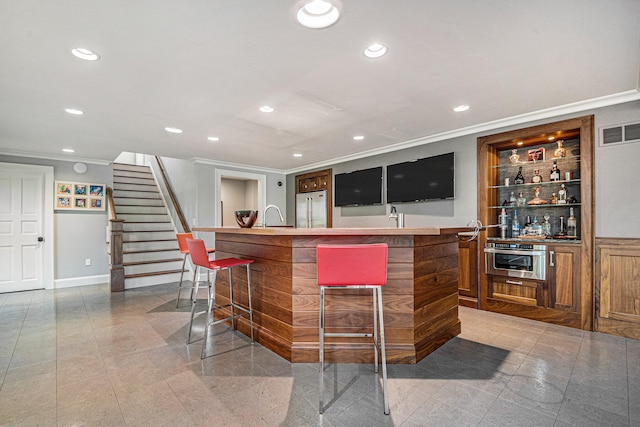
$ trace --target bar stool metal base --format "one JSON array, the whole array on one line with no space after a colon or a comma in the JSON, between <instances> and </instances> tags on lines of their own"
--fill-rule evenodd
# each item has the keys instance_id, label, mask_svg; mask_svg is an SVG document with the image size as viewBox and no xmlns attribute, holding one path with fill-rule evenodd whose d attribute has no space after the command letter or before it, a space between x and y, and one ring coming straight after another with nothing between
<instances>
[{"instance_id":1,"label":"bar stool metal base","mask_svg":"<svg viewBox=\"0 0 640 427\"><path fill-rule=\"evenodd\" d=\"M245 264L247 273L248 295L248 308L238 304L234 300L233 295L232 268L228 268L229 274L229 291L230 303L223 305L215 306L215 277L213 282L210 280L209 271L207 273L208 292L207 305L204 333L204 338L201 355L201 359L207 358L206 351L210 327L215 325L221 323L231 320L231 325L233 330L237 330L235 318L249 314L251 343L254 344L254 335L252 305L250 271L250 264ZM196 313L195 311L199 286L199 282L195 281L192 303L191 316L187 344L192 343L191 339L194 315L203 313L204 311ZM214 320L214 311L225 308L230 308L231 315L224 318ZM242 312L236 314L236 309Z\"/></svg>"},{"instance_id":2,"label":"bar stool metal base","mask_svg":"<svg viewBox=\"0 0 640 427\"><path fill-rule=\"evenodd\" d=\"M374 372L378 374L379 354L380 354L382 368L384 411L385 415L390 414L388 396L387 375L384 327L382 297L381 286L320 286L320 316L319 339L319 378L320 390L319 413L323 415L324 409L324 337L372 337L374 349ZM325 291L331 289L371 289L373 296L373 333L325 333L325 312L324 307ZM380 340L380 345L378 345L378 337Z\"/></svg>"}]
</instances>

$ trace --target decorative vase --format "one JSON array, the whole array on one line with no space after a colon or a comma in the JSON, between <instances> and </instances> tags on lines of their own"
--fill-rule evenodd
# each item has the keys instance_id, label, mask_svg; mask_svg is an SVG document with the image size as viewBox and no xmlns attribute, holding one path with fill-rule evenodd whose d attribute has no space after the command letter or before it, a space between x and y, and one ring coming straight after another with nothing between
<instances>
[{"instance_id":1,"label":"decorative vase","mask_svg":"<svg viewBox=\"0 0 640 427\"><path fill-rule=\"evenodd\" d=\"M255 223L257 219L258 215L258 210L239 210L235 212L235 217L236 221L241 228L251 228Z\"/></svg>"},{"instance_id":2,"label":"decorative vase","mask_svg":"<svg viewBox=\"0 0 640 427\"><path fill-rule=\"evenodd\" d=\"M558 148L555 150L554 155L556 158L565 157L566 155L566 150L567 149L563 148L563 140L557 140Z\"/></svg>"}]
</instances>

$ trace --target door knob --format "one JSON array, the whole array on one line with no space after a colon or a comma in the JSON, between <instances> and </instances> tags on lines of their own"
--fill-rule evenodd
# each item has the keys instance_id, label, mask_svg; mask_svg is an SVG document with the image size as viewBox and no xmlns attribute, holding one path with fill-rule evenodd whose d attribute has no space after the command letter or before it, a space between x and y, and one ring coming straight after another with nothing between
<instances>
[{"instance_id":1,"label":"door knob","mask_svg":"<svg viewBox=\"0 0 640 427\"><path fill-rule=\"evenodd\" d=\"M44 241L44 237L38 237L37 241L39 242L43 242Z\"/></svg>"}]
</instances>

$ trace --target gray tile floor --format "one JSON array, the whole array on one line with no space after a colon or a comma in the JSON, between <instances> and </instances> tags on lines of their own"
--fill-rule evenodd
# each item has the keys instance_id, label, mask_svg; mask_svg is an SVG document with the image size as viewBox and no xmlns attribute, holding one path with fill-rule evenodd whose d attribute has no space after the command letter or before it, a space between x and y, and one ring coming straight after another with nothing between
<instances>
[{"instance_id":1,"label":"gray tile floor","mask_svg":"<svg viewBox=\"0 0 640 427\"><path fill-rule=\"evenodd\" d=\"M174 305L175 285L165 285L110 294L106 285L0 295L0 426L300 426L554 426L617 426L640 425L640 342L598 333L592 333L463 308L459 309L463 333L414 366L389 365L390 416L383 415L381 390L370 365L328 365L326 376L328 406L323 416L318 415L317 364L291 364L268 350L221 325L215 330L210 351L217 355L200 361L201 342L185 345L189 315L187 299L178 310Z\"/></svg>"}]
</instances>

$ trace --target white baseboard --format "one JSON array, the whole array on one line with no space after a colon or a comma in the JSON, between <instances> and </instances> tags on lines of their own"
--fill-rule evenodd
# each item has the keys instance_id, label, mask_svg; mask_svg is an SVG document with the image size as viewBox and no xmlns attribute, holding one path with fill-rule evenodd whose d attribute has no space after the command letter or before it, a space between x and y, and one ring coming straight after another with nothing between
<instances>
[{"instance_id":1,"label":"white baseboard","mask_svg":"<svg viewBox=\"0 0 640 427\"><path fill-rule=\"evenodd\" d=\"M57 289L80 286L83 286L99 284L110 283L110 274L103 274L105 275L86 276L82 277L78 277L63 279L58 279L54 280L54 288Z\"/></svg>"}]
</instances>

